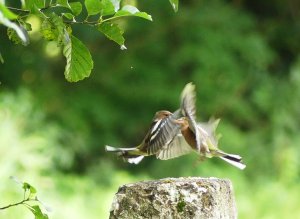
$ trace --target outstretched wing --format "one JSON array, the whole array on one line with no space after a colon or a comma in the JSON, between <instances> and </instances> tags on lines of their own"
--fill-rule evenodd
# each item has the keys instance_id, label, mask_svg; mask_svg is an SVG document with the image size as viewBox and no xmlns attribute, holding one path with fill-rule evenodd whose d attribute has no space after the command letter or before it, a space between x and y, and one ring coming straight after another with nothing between
<instances>
[{"instance_id":1,"label":"outstretched wing","mask_svg":"<svg viewBox=\"0 0 300 219\"><path fill-rule=\"evenodd\" d=\"M196 139L196 146L199 151L200 151L201 143L201 135L200 131L197 127L196 116L196 102L195 85L191 84L193 83L188 83L182 92L181 97L181 109L182 115L186 117L188 120L190 129L194 132Z\"/></svg>"},{"instance_id":2,"label":"outstretched wing","mask_svg":"<svg viewBox=\"0 0 300 219\"><path fill-rule=\"evenodd\" d=\"M164 146L157 154L156 156L158 159L165 160L175 158L189 153L193 151L192 147L187 143L181 133L178 133L169 144Z\"/></svg>"},{"instance_id":3,"label":"outstretched wing","mask_svg":"<svg viewBox=\"0 0 300 219\"><path fill-rule=\"evenodd\" d=\"M220 137L220 135L216 135L216 129L219 123L220 119L211 119L207 122L203 123L197 123L198 128L201 134L202 132L204 136L203 139L202 143L201 141L201 146L204 147L205 143L206 142L209 148L209 150L214 150L218 148L218 141ZM208 141L210 142L207 142Z\"/></svg>"},{"instance_id":4,"label":"outstretched wing","mask_svg":"<svg viewBox=\"0 0 300 219\"><path fill-rule=\"evenodd\" d=\"M143 142L142 147L140 150L147 152L148 155L152 155L157 153L160 149L161 150L164 145L168 145L179 131L180 130L180 126L173 121L178 118L176 114L170 114L170 115L159 120L155 122L153 122Z\"/></svg>"}]
</instances>

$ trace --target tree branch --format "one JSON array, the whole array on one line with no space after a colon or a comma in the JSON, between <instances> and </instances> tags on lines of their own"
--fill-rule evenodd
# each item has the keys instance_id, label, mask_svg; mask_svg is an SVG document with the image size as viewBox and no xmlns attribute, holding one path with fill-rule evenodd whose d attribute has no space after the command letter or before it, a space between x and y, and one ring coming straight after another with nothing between
<instances>
[{"instance_id":1,"label":"tree branch","mask_svg":"<svg viewBox=\"0 0 300 219\"><path fill-rule=\"evenodd\" d=\"M28 201L30 201L30 199L28 198L26 199L25 199L19 202L12 204L6 205L8 206L0 207L0 210L2 210L12 207L23 204Z\"/></svg>"},{"instance_id":2,"label":"tree branch","mask_svg":"<svg viewBox=\"0 0 300 219\"><path fill-rule=\"evenodd\" d=\"M103 22L95 21L69 21L65 20L62 22L69 24L86 24L95 25L100 24Z\"/></svg>"},{"instance_id":3,"label":"tree branch","mask_svg":"<svg viewBox=\"0 0 300 219\"><path fill-rule=\"evenodd\" d=\"M20 9L18 8L10 7L6 6L7 9L8 7L8 9L13 11L25 13L29 13L29 10Z\"/></svg>"}]
</instances>

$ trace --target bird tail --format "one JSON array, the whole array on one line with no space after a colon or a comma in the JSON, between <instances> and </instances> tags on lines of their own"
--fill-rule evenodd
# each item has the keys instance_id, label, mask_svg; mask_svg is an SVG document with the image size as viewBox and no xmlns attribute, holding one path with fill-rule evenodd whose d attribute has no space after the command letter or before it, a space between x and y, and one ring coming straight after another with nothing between
<instances>
[{"instance_id":1,"label":"bird tail","mask_svg":"<svg viewBox=\"0 0 300 219\"><path fill-rule=\"evenodd\" d=\"M107 145L105 147L106 152L109 152L116 153L118 157L124 158L122 159L128 163L137 164L144 158L144 156L139 154L139 150L136 148L118 148Z\"/></svg>"},{"instance_id":2,"label":"bird tail","mask_svg":"<svg viewBox=\"0 0 300 219\"><path fill-rule=\"evenodd\" d=\"M218 157L225 161L234 166L242 170L247 166L242 162L242 157L241 157L238 155L232 154L228 154L224 152L219 151L220 156Z\"/></svg>"}]
</instances>

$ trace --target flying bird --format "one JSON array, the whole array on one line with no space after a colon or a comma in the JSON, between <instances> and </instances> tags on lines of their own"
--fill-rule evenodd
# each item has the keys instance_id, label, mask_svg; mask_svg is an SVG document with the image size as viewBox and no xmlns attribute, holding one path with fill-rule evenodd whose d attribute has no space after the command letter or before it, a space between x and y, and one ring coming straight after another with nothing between
<instances>
[{"instance_id":1,"label":"flying bird","mask_svg":"<svg viewBox=\"0 0 300 219\"><path fill-rule=\"evenodd\" d=\"M181 97L181 105L179 109L173 113L169 112L171 111L164 110L156 112L149 129L147 133L142 142L138 146L130 148L118 148L107 145L105 147L105 151L115 153L126 161L130 163L138 164L145 156L158 155L161 149L165 146L170 144L180 131L180 124L176 121L183 116L191 117L191 128L197 125L193 123L195 120L195 87L192 83L188 83L185 87L182 92ZM198 147L200 147L200 142L197 142Z\"/></svg>"},{"instance_id":2,"label":"flying bird","mask_svg":"<svg viewBox=\"0 0 300 219\"><path fill-rule=\"evenodd\" d=\"M126 162L137 164L146 156L154 155L160 150L163 145L169 144L173 138L178 132L180 130L180 126L175 122L174 114L165 110L156 112L149 129L147 133L142 142L138 146L131 148L116 148L108 145L107 144L105 148L107 152L115 152L118 156L123 158Z\"/></svg>"},{"instance_id":3,"label":"flying bird","mask_svg":"<svg viewBox=\"0 0 300 219\"><path fill-rule=\"evenodd\" d=\"M196 134L190 126L188 117L182 117L175 122L181 125L181 133L177 134L177 135L169 144L162 148L157 156L160 159L165 160L170 159L187 154L193 152L199 153L201 157L208 157L206 158L218 157L236 167L240 169L245 169L246 165L242 163L242 159L239 155L231 154L226 153L218 148L218 141L220 136L216 136L215 131L217 127L220 120L212 120L207 123L197 123L197 129L201 129L205 134L205 138L202 138L200 148L209 148L205 151L201 150L198 150L197 145L196 138L197 140Z\"/></svg>"},{"instance_id":4,"label":"flying bird","mask_svg":"<svg viewBox=\"0 0 300 219\"><path fill-rule=\"evenodd\" d=\"M129 148L118 148L107 145L105 148L107 152L112 152L123 158L126 162L137 164L146 156L156 155L157 159L165 160L175 158L192 152L196 152L202 157L212 158L213 157L218 157L231 164L241 169L245 169L246 165L242 163L242 158L238 155L226 153L218 148L219 135L218 137L215 132L220 120L211 120L206 123L201 123L197 122L196 113L196 102L195 85L188 83L184 88L181 94L181 101L180 108L173 113L166 110L156 112L149 129L141 144L135 147Z\"/></svg>"}]
</instances>

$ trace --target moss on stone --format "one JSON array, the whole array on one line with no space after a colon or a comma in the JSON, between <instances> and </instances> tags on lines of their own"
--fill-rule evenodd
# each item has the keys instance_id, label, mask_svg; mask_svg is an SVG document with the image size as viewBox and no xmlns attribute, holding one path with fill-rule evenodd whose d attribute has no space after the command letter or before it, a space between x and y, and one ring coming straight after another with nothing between
<instances>
[{"instance_id":1,"label":"moss on stone","mask_svg":"<svg viewBox=\"0 0 300 219\"><path fill-rule=\"evenodd\" d=\"M180 200L177 204L177 211L179 212L183 212L186 205L185 201L184 200Z\"/></svg>"}]
</instances>

